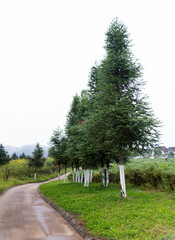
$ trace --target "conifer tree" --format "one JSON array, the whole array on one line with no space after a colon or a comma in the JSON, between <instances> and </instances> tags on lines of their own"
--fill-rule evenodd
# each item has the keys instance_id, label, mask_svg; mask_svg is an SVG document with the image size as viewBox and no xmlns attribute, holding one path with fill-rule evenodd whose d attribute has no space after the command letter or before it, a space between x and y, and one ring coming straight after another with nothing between
<instances>
[{"instance_id":1,"label":"conifer tree","mask_svg":"<svg viewBox=\"0 0 175 240\"><path fill-rule=\"evenodd\" d=\"M33 167L35 172L34 174L34 178L36 178L37 170L42 167L44 166L45 159L44 156L43 149L40 147L39 143L37 143L32 154L33 155L29 160L29 167Z\"/></svg>"},{"instance_id":2,"label":"conifer tree","mask_svg":"<svg viewBox=\"0 0 175 240\"><path fill-rule=\"evenodd\" d=\"M115 154L115 158L119 163L120 172L121 192L122 197L126 197L126 192L124 172L124 163L131 151L143 152L153 148L158 140L159 133L157 129L159 122L155 117L148 103L146 98L142 93L142 87L144 83L142 78L141 67L135 59L131 51L131 43L128 36L127 29L124 24L118 21L118 19L114 19L109 28L106 34L106 42L105 46L106 52L106 58L101 62L97 72L96 79L98 79L96 86L94 106L91 115L91 133L93 132L95 136L95 142L100 144L107 154L106 159L110 161L109 156L112 160Z\"/></svg>"},{"instance_id":3,"label":"conifer tree","mask_svg":"<svg viewBox=\"0 0 175 240\"><path fill-rule=\"evenodd\" d=\"M50 140L50 146L51 146L49 150L49 157L53 157L54 161L54 165L55 163L58 167L58 183L60 183L60 174L62 161L62 157L61 146L63 135L62 131L59 127L55 130L54 130Z\"/></svg>"}]
</instances>

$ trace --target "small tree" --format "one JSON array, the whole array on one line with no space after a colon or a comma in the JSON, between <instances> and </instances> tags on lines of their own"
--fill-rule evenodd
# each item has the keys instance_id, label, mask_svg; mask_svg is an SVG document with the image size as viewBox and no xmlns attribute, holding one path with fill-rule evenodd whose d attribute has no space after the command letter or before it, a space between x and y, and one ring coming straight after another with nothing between
<instances>
[{"instance_id":1,"label":"small tree","mask_svg":"<svg viewBox=\"0 0 175 240\"><path fill-rule=\"evenodd\" d=\"M58 127L57 129L53 131L53 135L51 137L50 142L50 146L51 146L49 150L49 154L48 155L54 159L54 164L58 166L58 184L60 181L60 170L61 170L60 168L62 163L62 159L61 144L63 136L61 129Z\"/></svg>"},{"instance_id":2,"label":"small tree","mask_svg":"<svg viewBox=\"0 0 175 240\"><path fill-rule=\"evenodd\" d=\"M12 160L14 160L18 159L18 155L15 153L13 153L11 157Z\"/></svg>"},{"instance_id":3,"label":"small tree","mask_svg":"<svg viewBox=\"0 0 175 240\"><path fill-rule=\"evenodd\" d=\"M26 153L21 153L23 154L19 155L19 159L26 159L28 157L24 154Z\"/></svg>"},{"instance_id":4,"label":"small tree","mask_svg":"<svg viewBox=\"0 0 175 240\"><path fill-rule=\"evenodd\" d=\"M37 170L39 168L43 167L44 165L45 160L43 152L43 150L40 146L38 142L35 147L34 152L31 154L34 155L30 158L29 163L29 167L33 167L35 172L34 174L34 178L36 178Z\"/></svg>"}]
</instances>

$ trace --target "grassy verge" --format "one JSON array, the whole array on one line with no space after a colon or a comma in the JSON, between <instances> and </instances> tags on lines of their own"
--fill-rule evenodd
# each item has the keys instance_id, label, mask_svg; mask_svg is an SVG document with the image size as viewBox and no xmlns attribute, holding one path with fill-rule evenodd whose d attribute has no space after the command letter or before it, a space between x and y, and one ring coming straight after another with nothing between
<instances>
[{"instance_id":1,"label":"grassy verge","mask_svg":"<svg viewBox=\"0 0 175 240\"><path fill-rule=\"evenodd\" d=\"M0 170L0 193L6 189L10 187L22 184L28 183L43 182L51 179L57 177L58 173L54 172L56 173L48 174L38 174L36 179L35 179L32 177L23 177L19 178L15 177L11 177L6 181L4 181L3 177L2 179L1 172L3 170ZM61 174L64 174L64 170L63 171L62 169Z\"/></svg>"},{"instance_id":2,"label":"grassy verge","mask_svg":"<svg viewBox=\"0 0 175 240\"><path fill-rule=\"evenodd\" d=\"M146 191L128 186L127 191L128 198L125 199L121 198L119 186L114 184L108 188L104 188L99 184L90 184L89 188L84 188L82 184L71 183L58 185L56 181L40 185L40 191L55 203L62 207L66 211L75 214L81 222L85 224L87 230L96 237L100 237L108 239L146 239L144 240L153 239L174 239L175 235L175 193L170 193L152 190Z\"/></svg>"}]
</instances>

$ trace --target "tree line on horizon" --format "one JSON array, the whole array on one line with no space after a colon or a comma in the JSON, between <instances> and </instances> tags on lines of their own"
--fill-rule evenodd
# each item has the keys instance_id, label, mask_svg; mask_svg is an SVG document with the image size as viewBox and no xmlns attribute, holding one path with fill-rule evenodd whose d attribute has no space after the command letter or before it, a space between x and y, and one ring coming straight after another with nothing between
<instances>
[{"instance_id":1,"label":"tree line on horizon","mask_svg":"<svg viewBox=\"0 0 175 240\"><path fill-rule=\"evenodd\" d=\"M106 33L105 46L106 53L105 58L91 67L88 83L88 88L82 91L80 95L76 94L73 98L71 106L67 116L67 121L64 131L58 128L54 130L50 140L49 156L53 157L58 166L58 170L60 173L60 167L63 163L66 171L66 166L72 166L72 169L76 169L77 175L77 179L80 179L79 174L80 166L82 170L95 169L101 167L102 171L102 181L104 186L109 186L109 171L110 163L115 162L119 163L121 191L122 197L126 197L126 192L124 170L124 164L133 153L142 154L156 147L159 139L159 133L158 129L160 123L155 116L147 101L147 96L144 95L142 91L145 84L142 75L142 67L135 58L131 51L131 41L128 35L126 26L115 18L110 25ZM84 175L85 182L89 175L88 171L84 171Z\"/></svg>"},{"instance_id":2,"label":"tree line on horizon","mask_svg":"<svg viewBox=\"0 0 175 240\"><path fill-rule=\"evenodd\" d=\"M9 163L10 160L25 159L29 159L32 157L28 155L27 156L24 152L21 154L17 155L17 153L14 153L10 156L8 152L9 151L6 151L4 146L1 144L0 145L0 165L6 164Z\"/></svg>"}]
</instances>

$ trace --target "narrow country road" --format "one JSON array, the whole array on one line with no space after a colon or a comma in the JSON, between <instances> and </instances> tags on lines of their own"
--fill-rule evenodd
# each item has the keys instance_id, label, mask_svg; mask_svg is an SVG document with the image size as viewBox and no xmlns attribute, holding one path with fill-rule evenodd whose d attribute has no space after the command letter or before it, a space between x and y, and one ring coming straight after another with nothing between
<instances>
[{"instance_id":1,"label":"narrow country road","mask_svg":"<svg viewBox=\"0 0 175 240\"><path fill-rule=\"evenodd\" d=\"M83 240L76 231L54 210L43 200L40 197L37 192L37 187L41 184L37 183L32 184L28 184L14 187L3 194L0 198L0 240Z\"/></svg>"}]
</instances>

